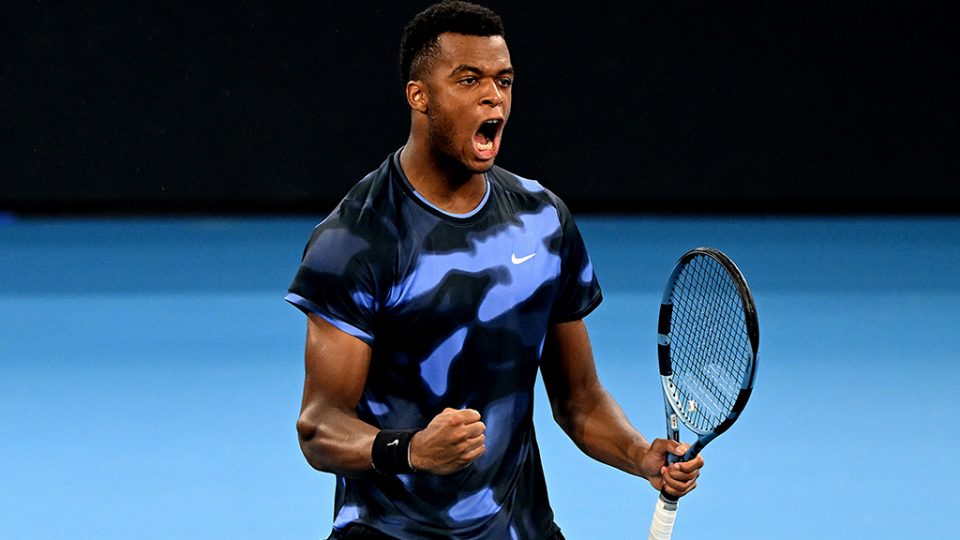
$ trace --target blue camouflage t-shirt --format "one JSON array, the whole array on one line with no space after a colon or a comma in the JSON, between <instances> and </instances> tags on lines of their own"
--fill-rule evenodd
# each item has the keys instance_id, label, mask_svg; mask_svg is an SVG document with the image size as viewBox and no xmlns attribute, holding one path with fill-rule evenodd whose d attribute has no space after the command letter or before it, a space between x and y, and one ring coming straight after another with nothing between
<instances>
[{"instance_id":1,"label":"blue camouflage t-shirt","mask_svg":"<svg viewBox=\"0 0 960 540\"><path fill-rule=\"evenodd\" d=\"M601 293L579 231L563 202L540 184L495 167L486 174L487 188L482 202L469 214L451 215L435 207L414 190L399 166L399 150L357 184L312 234L286 299L306 313L313 313L372 346L372 359L366 384L356 411L360 419L380 429L422 429L446 407L478 410L486 427L486 452L463 471L447 476L422 473L391 475L371 474L361 479L337 477L334 528L357 522L402 539L541 539L557 531L550 508L532 420L534 385L548 328L553 323L582 319L601 302Z\"/></svg>"}]
</instances>

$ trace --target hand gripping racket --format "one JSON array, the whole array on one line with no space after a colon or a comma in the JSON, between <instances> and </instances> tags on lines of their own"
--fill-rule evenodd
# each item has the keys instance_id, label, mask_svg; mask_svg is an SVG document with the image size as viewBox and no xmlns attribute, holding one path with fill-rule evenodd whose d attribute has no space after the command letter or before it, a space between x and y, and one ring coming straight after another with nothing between
<instances>
[{"instance_id":1,"label":"hand gripping racket","mask_svg":"<svg viewBox=\"0 0 960 540\"><path fill-rule=\"evenodd\" d=\"M711 441L730 427L744 409L752 390L756 371L759 331L754 301L743 275L729 257L714 248L696 248L683 255L677 263L665 287L658 321L658 358L664 398L668 438L679 442L679 422L698 436L683 458L668 454L668 464L693 459ZM670 540L677 508L677 499L662 491L655 509L648 540Z\"/></svg>"}]
</instances>

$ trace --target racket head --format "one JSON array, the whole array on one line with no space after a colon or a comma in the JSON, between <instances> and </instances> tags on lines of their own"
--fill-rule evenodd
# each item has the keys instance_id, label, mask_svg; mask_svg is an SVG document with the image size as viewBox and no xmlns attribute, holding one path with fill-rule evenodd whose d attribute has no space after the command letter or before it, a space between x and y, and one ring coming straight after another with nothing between
<instances>
[{"instance_id":1,"label":"racket head","mask_svg":"<svg viewBox=\"0 0 960 540\"><path fill-rule=\"evenodd\" d=\"M729 428L738 417L749 399L755 379L759 344L759 327L754 300L743 274L730 258L716 248L700 247L687 252L677 262L664 289L658 326L658 356L665 401L684 425L701 437L699 447Z\"/></svg>"}]
</instances>

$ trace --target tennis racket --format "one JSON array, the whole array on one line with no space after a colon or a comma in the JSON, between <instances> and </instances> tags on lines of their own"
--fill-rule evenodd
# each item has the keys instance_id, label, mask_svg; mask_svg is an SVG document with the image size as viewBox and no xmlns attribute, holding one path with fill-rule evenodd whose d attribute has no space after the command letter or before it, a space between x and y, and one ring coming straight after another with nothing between
<instances>
[{"instance_id":1,"label":"tennis racket","mask_svg":"<svg viewBox=\"0 0 960 540\"><path fill-rule=\"evenodd\" d=\"M668 438L678 442L680 422L698 437L682 458L668 454L668 464L693 459L711 441L730 427L737 419L748 401L755 379L759 338L758 320L752 295L742 274L730 258L715 248L695 248L683 255L674 267L663 293L658 325L658 356L665 408ZM679 501L662 490L651 523L649 540L670 540Z\"/></svg>"}]
</instances>

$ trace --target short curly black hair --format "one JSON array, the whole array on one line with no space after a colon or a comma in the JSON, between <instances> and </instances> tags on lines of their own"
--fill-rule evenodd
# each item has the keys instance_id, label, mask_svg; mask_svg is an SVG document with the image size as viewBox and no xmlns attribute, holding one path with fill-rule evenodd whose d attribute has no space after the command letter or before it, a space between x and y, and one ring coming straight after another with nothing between
<instances>
[{"instance_id":1,"label":"short curly black hair","mask_svg":"<svg viewBox=\"0 0 960 540\"><path fill-rule=\"evenodd\" d=\"M438 38L441 34L448 32L473 36L505 36L504 29L500 17L490 9L476 4L460 1L445 0L429 7L414 17L404 28L400 51L400 75L402 84L420 78L439 53Z\"/></svg>"}]
</instances>

